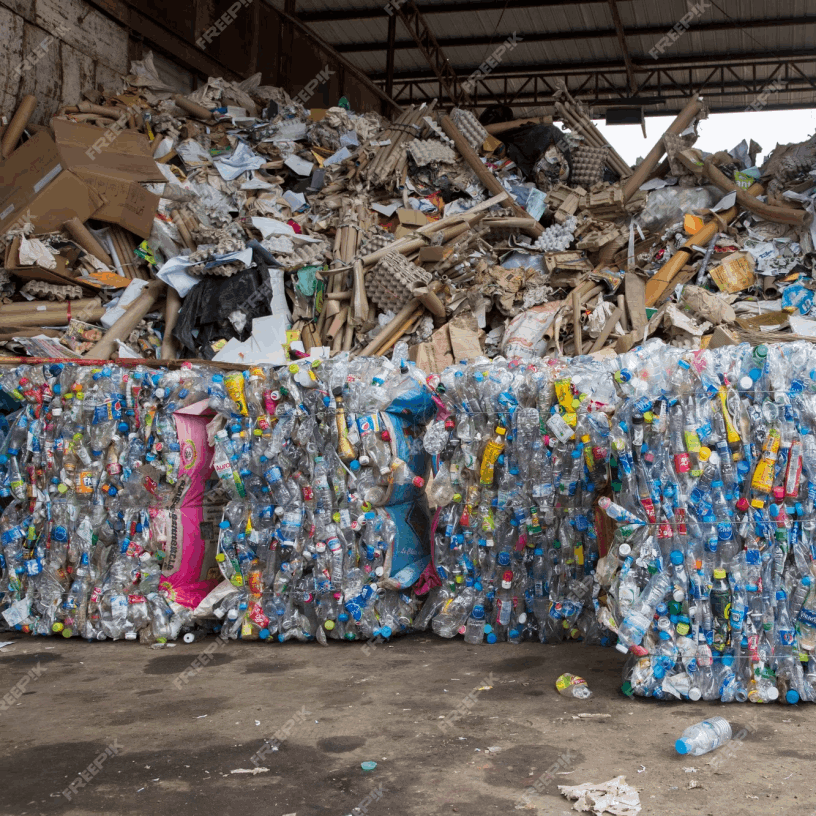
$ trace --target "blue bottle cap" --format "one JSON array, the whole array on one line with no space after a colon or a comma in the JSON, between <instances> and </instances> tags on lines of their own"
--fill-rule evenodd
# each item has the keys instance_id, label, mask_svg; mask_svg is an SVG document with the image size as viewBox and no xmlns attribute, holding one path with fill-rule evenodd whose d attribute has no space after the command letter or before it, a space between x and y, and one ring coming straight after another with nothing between
<instances>
[{"instance_id":1,"label":"blue bottle cap","mask_svg":"<svg viewBox=\"0 0 816 816\"><path fill-rule=\"evenodd\" d=\"M270 636L270 632L268 628L264 628L259 631L259 639L264 640L268 639Z\"/></svg>"},{"instance_id":2,"label":"blue bottle cap","mask_svg":"<svg viewBox=\"0 0 816 816\"><path fill-rule=\"evenodd\" d=\"M787 703L793 705L798 703L800 698L799 694L795 689L791 689L786 692L785 698Z\"/></svg>"},{"instance_id":3,"label":"blue bottle cap","mask_svg":"<svg viewBox=\"0 0 816 816\"><path fill-rule=\"evenodd\" d=\"M804 576L802 579L802 583L806 586L811 586L812 582L812 579L808 576Z\"/></svg>"},{"instance_id":4,"label":"blue bottle cap","mask_svg":"<svg viewBox=\"0 0 816 816\"><path fill-rule=\"evenodd\" d=\"M669 632L665 631L660 631L659 636L660 640L666 641L671 639L671 636Z\"/></svg>"},{"instance_id":5,"label":"blue bottle cap","mask_svg":"<svg viewBox=\"0 0 816 816\"><path fill-rule=\"evenodd\" d=\"M675 550L670 555L670 559L672 564L676 566L683 564L684 560L684 556L681 551Z\"/></svg>"},{"instance_id":6,"label":"blue bottle cap","mask_svg":"<svg viewBox=\"0 0 816 816\"><path fill-rule=\"evenodd\" d=\"M495 644L497 642L497 638L495 634L491 632L487 635L486 639L487 643L491 644Z\"/></svg>"},{"instance_id":7,"label":"blue bottle cap","mask_svg":"<svg viewBox=\"0 0 816 816\"><path fill-rule=\"evenodd\" d=\"M784 590L777 590L776 595L776 599L779 600L783 600L786 598L786 594Z\"/></svg>"},{"instance_id":8,"label":"blue bottle cap","mask_svg":"<svg viewBox=\"0 0 816 816\"><path fill-rule=\"evenodd\" d=\"M684 739L678 739L675 743L675 747L677 752L682 755L688 754L689 749L688 745Z\"/></svg>"}]
</instances>

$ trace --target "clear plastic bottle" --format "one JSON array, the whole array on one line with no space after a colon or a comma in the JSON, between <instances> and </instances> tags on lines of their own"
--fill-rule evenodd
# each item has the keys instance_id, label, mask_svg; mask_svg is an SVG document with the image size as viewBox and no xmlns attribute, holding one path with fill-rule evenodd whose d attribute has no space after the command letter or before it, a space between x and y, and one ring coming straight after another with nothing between
<instances>
[{"instance_id":1,"label":"clear plastic bottle","mask_svg":"<svg viewBox=\"0 0 816 816\"><path fill-rule=\"evenodd\" d=\"M717 716L700 722L687 728L676 742L675 747L678 753L682 755L700 756L718 748L730 740L732 736L731 726L724 718Z\"/></svg>"}]
</instances>

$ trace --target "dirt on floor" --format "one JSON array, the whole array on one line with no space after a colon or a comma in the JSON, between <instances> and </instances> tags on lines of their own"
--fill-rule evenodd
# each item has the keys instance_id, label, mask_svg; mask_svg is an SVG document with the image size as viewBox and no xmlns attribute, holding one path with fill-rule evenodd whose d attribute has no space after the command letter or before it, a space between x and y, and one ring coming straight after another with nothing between
<instances>
[{"instance_id":1,"label":"dirt on floor","mask_svg":"<svg viewBox=\"0 0 816 816\"><path fill-rule=\"evenodd\" d=\"M502 644L476 647L419 634L377 645L223 643L215 638L156 650L134 644L22 637L0 651L0 813L5 814L270 814L274 816L411 816L513 814L567 814L574 811L557 786L602 781L621 775L639 791L643 814L781 815L816 816L814 773L816 706L733 705L632 700L620 692L622 657L615 650L577 645ZM673 743L688 725L717 713L730 720L736 739L716 752L698 758L678 756ZM554 680L566 670L585 676L595 695L587 702L559 697ZM366 760L378 763L370 772L360 768Z\"/></svg>"}]
</instances>

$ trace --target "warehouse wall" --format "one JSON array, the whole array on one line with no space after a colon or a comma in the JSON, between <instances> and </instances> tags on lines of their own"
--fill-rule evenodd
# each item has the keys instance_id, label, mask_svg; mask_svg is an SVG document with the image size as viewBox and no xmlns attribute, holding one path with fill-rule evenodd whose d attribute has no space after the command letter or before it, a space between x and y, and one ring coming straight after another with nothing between
<instances>
[{"instance_id":1,"label":"warehouse wall","mask_svg":"<svg viewBox=\"0 0 816 816\"><path fill-rule=\"evenodd\" d=\"M74 104L88 91L118 92L131 60L140 58L151 49L163 79L183 91L191 89L210 74L239 79L260 70L264 84L280 83L294 94L307 84L324 65L329 64L334 74L316 91L309 104L314 107L327 107L345 93L355 110L379 109L379 100L350 77L347 83L344 70L307 39L286 29L281 37L279 16L262 0L250 0L224 24L224 16L235 0L186 0L177 3L155 0L0 0L0 114L10 115L24 94L35 94L40 101L33 122L44 123L63 105ZM209 38L202 38L219 19L224 30Z\"/></svg>"}]
</instances>

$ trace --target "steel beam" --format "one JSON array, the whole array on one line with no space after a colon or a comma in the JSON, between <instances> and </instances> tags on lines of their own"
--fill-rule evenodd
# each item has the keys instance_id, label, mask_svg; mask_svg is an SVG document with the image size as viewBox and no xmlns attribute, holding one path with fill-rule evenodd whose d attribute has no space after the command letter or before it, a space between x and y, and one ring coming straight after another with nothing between
<instances>
[{"instance_id":1,"label":"steel beam","mask_svg":"<svg viewBox=\"0 0 816 816\"><path fill-rule=\"evenodd\" d=\"M695 34L723 31L735 31L753 28L762 28L799 27L816 24L816 16L806 16L764 19L734 20L730 19L704 23L697 23L692 27ZM617 32L614 28L537 32L523 32L524 43L561 42L617 38ZM489 45L505 35L494 34L490 35L447 37L438 40L439 47L446 49ZM386 47L381 39L375 41L337 44L337 50L342 53L368 53L384 51ZM628 29L627 36L663 37L672 26L663 24ZM399 40L394 44L397 50L413 48L416 44L411 40Z\"/></svg>"},{"instance_id":2,"label":"steel beam","mask_svg":"<svg viewBox=\"0 0 816 816\"><path fill-rule=\"evenodd\" d=\"M413 0L406 0L406 2L392 5L394 12L401 20L436 77L440 85L446 92L449 98L457 105L468 104L469 96L459 81L456 71L452 67L439 43ZM388 52L393 60L394 42L388 41Z\"/></svg>"},{"instance_id":3,"label":"steel beam","mask_svg":"<svg viewBox=\"0 0 816 816\"><path fill-rule=\"evenodd\" d=\"M555 0L509 0L467 0L461 3L443 2L424 3L418 7L424 16L442 14L482 13L488 11L503 11L508 8L517 9L566 6L587 5L595 5L608 2L605 0ZM379 19L383 14L380 6L374 7L343 9L333 9L301 13L300 18L306 23L324 23ZM619 0L619 2L632 2L632 0Z\"/></svg>"}]
</instances>

